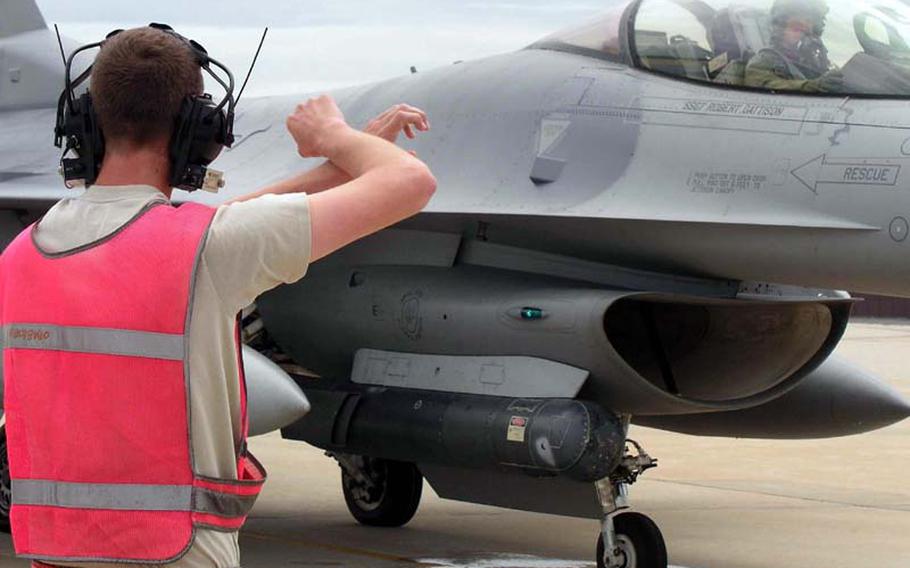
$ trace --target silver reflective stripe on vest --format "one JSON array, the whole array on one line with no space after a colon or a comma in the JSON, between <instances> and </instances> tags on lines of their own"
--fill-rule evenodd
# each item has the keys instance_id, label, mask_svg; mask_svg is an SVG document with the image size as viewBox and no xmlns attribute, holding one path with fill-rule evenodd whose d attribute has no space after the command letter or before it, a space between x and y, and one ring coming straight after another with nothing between
<instances>
[{"instance_id":1,"label":"silver reflective stripe on vest","mask_svg":"<svg viewBox=\"0 0 910 568\"><path fill-rule=\"evenodd\" d=\"M193 498L193 511L209 514L225 518L237 518L246 517L249 513L257 499L257 495L244 496L214 492L210 490L195 488Z\"/></svg>"},{"instance_id":2,"label":"silver reflective stripe on vest","mask_svg":"<svg viewBox=\"0 0 910 568\"><path fill-rule=\"evenodd\" d=\"M78 483L13 479L12 484L12 505L44 506L74 509L85 509L180 512L192 511L227 518L245 517L251 510L257 496L246 496L215 492L207 489L176 485L107 484Z\"/></svg>"},{"instance_id":3,"label":"silver reflective stripe on vest","mask_svg":"<svg viewBox=\"0 0 910 568\"><path fill-rule=\"evenodd\" d=\"M192 486L182 486L121 484L98 484L55 482L40 480L21 480L13 479L12 484L12 505L50 506L64 508L87 509L157 511L189 511L191 507Z\"/></svg>"},{"instance_id":4,"label":"silver reflective stripe on vest","mask_svg":"<svg viewBox=\"0 0 910 568\"><path fill-rule=\"evenodd\" d=\"M182 361L185 353L185 337L181 334L172 334L114 329L60 326L41 324L12 324L3 327L3 348L50 350L138 357Z\"/></svg>"}]
</instances>

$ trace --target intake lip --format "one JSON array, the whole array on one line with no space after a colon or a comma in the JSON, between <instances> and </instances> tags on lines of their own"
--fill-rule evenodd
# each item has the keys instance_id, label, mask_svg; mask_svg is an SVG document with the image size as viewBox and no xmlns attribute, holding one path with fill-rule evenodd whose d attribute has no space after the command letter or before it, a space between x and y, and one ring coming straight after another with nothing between
<instances>
[{"instance_id":1,"label":"intake lip","mask_svg":"<svg viewBox=\"0 0 910 568\"><path fill-rule=\"evenodd\" d=\"M619 299L608 308L604 320L605 331L610 345L624 362L644 381L666 393L681 399L721 410L754 406L773 399L790 389L828 357L842 336L852 303L848 300L755 301L699 298L652 294L642 294Z\"/></svg>"}]
</instances>

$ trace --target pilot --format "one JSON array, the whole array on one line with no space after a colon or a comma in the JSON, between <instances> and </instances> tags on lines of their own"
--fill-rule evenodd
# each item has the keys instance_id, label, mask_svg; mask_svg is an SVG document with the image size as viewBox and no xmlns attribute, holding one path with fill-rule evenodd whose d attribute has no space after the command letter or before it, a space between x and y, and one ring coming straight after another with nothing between
<instances>
[{"instance_id":1,"label":"pilot","mask_svg":"<svg viewBox=\"0 0 910 568\"><path fill-rule=\"evenodd\" d=\"M5 334L6 423L13 488L12 532L17 553L36 561L35 566L167 566L201 568L235 568L240 565L237 535L266 474L246 449L243 382L238 357L236 314L266 290L303 278L309 264L360 238L419 212L435 191L435 179L422 161L393 144L402 130L410 137L430 128L424 112L402 104L372 120L366 133L352 129L333 100L326 96L299 103L285 122L300 157L325 157L324 164L217 207L171 203L169 140L184 99L203 92L200 61L184 39L150 26L121 32L104 43L95 60L90 90L106 144L98 180L81 195L60 201L36 224L21 234L0 256L0 318ZM269 152L248 165L251 180L262 167L286 171L297 166L278 156L269 164L273 137Z\"/></svg>"},{"instance_id":2,"label":"pilot","mask_svg":"<svg viewBox=\"0 0 910 568\"><path fill-rule=\"evenodd\" d=\"M794 91L809 93L839 92L843 86L843 75L833 67L828 57L828 51L822 40L829 8L825 0L775 0L771 9L772 31L771 47L762 50L749 61L745 74L745 85L769 90Z\"/></svg>"}]
</instances>

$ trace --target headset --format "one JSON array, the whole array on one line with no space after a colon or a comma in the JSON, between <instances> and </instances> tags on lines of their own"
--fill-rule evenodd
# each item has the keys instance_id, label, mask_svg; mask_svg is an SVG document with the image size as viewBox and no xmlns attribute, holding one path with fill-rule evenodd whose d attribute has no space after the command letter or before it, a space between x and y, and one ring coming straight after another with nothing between
<instances>
[{"instance_id":1,"label":"headset","mask_svg":"<svg viewBox=\"0 0 910 568\"><path fill-rule=\"evenodd\" d=\"M170 172L169 183L173 187L189 191L200 189L216 193L224 184L223 173L207 167L218 157L224 147L231 147L234 141L233 127L236 102L234 96L234 77L228 68L210 56L200 44L179 34L166 24L151 23L148 27L162 31L182 41L192 52L201 69L208 73L225 91L225 96L216 104L211 95L207 94L186 97L175 120L169 147ZM71 78L72 63L76 55L89 49L102 48L105 42L123 30L114 30L104 40L77 48L65 61L65 86L58 102L55 131L55 147L64 148L60 169L67 187L78 185L90 186L96 181L105 152L105 141L94 109L90 90L76 97L75 90L90 77L93 65L89 67L75 79ZM213 65L226 74L226 80L214 72Z\"/></svg>"}]
</instances>

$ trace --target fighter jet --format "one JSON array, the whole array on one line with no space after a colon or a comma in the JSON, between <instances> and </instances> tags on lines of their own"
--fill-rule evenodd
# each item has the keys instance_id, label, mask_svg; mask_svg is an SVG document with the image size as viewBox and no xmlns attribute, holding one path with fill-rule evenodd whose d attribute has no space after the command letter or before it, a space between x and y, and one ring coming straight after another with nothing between
<instances>
[{"instance_id":1,"label":"fighter jet","mask_svg":"<svg viewBox=\"0 0 910 568\"><path fill-rule=\"evenodd\" d=\"M418 509L423 478L443 498L603 521L596 554L598 566L666 567L668 554L658 527L644 515L629 512L628 487L656 463L639 441L627 440L630 423L706 436L790 439L844 436L881 428L910 416L909 402L878 378L832 355L850 319L853 292L910 296L910 8L894 0L604 0L605 15L511 53L333 92L351 123L360 124L399 101L425 108L433 131L405 145L432 166L440 188L424 213L313 265L304 280L263 295L244 319L264 370L249 389L286 394L262 398L257 413L289 438L320 447L339 462L346 506L365 525L400 526ZM71 195L57 173L60 156L50 142L62 75L58 46L33 3L3 0L0 22L0 230L5 243L58 199ZM244 100L237 119L238 142L213 165L224 171L228 186L218 195L191 194L185 198L215 204L302 169L282 122L301 95ZM278 406L282 400L300 400L298 385L313 404L309 416L296 421L303 404Z\"/></svg>"}]
</instances>

